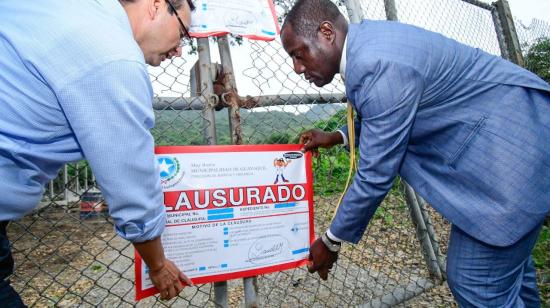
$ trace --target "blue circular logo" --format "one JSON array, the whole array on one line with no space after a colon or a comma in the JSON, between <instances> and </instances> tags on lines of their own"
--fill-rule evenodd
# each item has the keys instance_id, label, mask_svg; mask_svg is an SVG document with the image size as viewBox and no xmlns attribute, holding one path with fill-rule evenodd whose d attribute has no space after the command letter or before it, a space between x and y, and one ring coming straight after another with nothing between
<instances>
[{"instance_id":1,"label":"blue circular logo","mask_svg":"<svg viewBox=\"0 0 550 308\"><path fill-rule=\"evenodd\" d=\"M158 159L160 174L161 179L169 179L173 177L179 170L179 163L176 158L164 157L159 157Z\"/></svg>"}]
</instances>

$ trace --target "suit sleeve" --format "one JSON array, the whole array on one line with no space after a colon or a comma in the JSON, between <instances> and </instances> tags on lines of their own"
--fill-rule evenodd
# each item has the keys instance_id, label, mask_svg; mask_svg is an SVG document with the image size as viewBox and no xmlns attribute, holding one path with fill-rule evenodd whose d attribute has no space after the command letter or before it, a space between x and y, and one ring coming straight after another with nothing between
<instances>
[{"instance_id":1,"label":"suit sleeve","mask_svg":"<svg viewBox=\"0 0 550 308\"><path fill-rule=\"evenodd\" d=\"M380 61L371 67L354 96L355 105L360 116L359 144L359 156L358 171L339 208L330 228L332 234L343 240L355 243L359 241L375 211L391 187L397 174L406 151L411 130L424 87L421 77L417 71L406 65Z\"/></svg>"},{"instance_id":2,"label":"suit sleeve","mask_svg":"<svg viewBox=\"0 0 550 308\"><path fill-rule=\"evenodd\" d=\"M90 164L109 206L109 212L114 220L117 233L124 238L133 242L142 242L159 236L165 228L165 210L158 171L154 156L154 140L149 131L154 126L154 116L152 108L152 90L145 64L131 61L113 61L92 69L69 83L57 93L59 102L74 133L84 155Z\"/></svg>"},{"instance_id":3,"label":"suit sleeve","mask_svg":"<svg viewBox=\"0 0 550 308\"><path fill-rule=\"evenodd\" d=\"M361 129L360 122L360 116L355 113L354 123L355 131L355 146L358 146L359 142L359 138ZM346 142L345 147L348 151L350 150L349 139L349 129L347 124L345 124L338 130L341 131L346 137L347 144Z\"/></svg>"}]
</instances>

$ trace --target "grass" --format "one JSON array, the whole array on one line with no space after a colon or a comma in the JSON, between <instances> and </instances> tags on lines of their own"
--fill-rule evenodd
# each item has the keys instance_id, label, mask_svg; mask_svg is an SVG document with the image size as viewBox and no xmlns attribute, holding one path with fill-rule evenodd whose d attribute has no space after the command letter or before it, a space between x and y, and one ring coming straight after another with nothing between
<instances>
[{"instance_id":1,"label":"grass","mask_svg":"<svg viewBox=\"0 0 550 308\"><path fill-rule=\"evenodd\" d=\"M550 221L548 218L545 224L542 229L537 242L534 248L532 253L534 262L537 269L539 292L540 290L540 296L542 303L542 307L550 307Z\"/></svg>"}]
</instances>

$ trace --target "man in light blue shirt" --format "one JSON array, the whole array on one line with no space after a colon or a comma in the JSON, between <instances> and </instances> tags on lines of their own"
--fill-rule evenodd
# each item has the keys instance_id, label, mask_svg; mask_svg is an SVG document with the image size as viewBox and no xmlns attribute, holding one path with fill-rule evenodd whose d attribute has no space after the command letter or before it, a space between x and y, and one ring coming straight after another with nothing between
<instances>
[{"instance_id":1,"label":"man in light blue shirt","mask_svg":"<svg viewBox=\"0 0 550 308\"><path fill-rule=\"evenodd\" d=\"M170 261L165 258L160 239L166 221L159 176L154 157L154 142L149 130L155 125L152 104L153 93L146 64L157 66L165 59L181 55L180 40L187 39L191 10L195 8L190 0L44 0L39 2L27 1L0 1L0 252L0 302L8 306L24 306L7 279L14 269L5 229L8 221L20 218L34 209L42 196L45 184L56 176L60 168L67 162L87 159L106 198L119 235L132 242L148 266L153 284L160 290L162 300L176 296L183 287L182 282L190 286L191 281Z\"/></svg>"},{"instance_id":2,"label":"man in light blue shirt","mask_svg":"<svg viewBox=\"0 0 550 308\"><path fill-rule=\"evenodd\" d=\"M449 286L460 307L540 307L533 260L530 256L545 217L550 211L550 86L532 73L510 62L424 29L395 22L366 20L359 24L348 24L336 6L330 0L298 0L287 16L280 34L283 46L293 60L294 71L319 86L329 83L339 71L345 81L346 93L358 116L355 125L355 139L349 140L346 126L339 132L310 131L301 136L305 151L349 141L360 146L357 172L327 232L314 242L310 249L310 270L325 279L337 257L341 241L356 243L360 240L371 218L399 174L438 211L452 223L447 259L447 276Z\"/></svg>"}]
</instances>

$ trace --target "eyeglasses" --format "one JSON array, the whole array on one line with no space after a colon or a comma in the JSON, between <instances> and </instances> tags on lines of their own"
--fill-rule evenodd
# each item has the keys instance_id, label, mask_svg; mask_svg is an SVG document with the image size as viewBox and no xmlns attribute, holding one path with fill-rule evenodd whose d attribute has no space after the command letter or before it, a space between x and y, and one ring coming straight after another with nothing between
<instances>
[{"instance_id":1,"label":"eyeglasses","mask_svg":"<svg viewBox=\"0 0 550 308\"><path fill-rule=\"evenodd\" d=\"M181 34L181 38L180 47L182 47L186 45L191 39L191 37L185 25L182 21L173 5L169 0L165 0L175 15L179 22L182 30L180 34Z\"/></svg>"}]
</instances>

